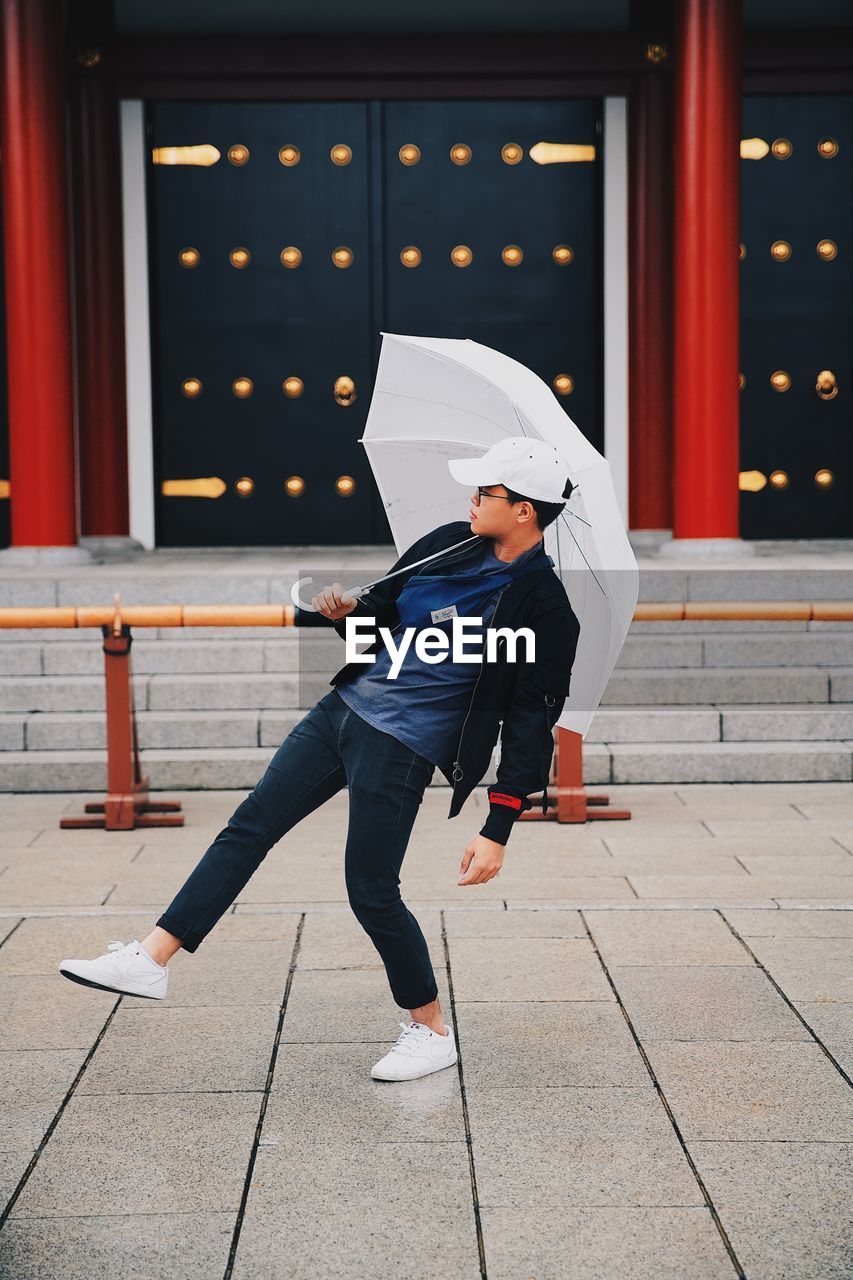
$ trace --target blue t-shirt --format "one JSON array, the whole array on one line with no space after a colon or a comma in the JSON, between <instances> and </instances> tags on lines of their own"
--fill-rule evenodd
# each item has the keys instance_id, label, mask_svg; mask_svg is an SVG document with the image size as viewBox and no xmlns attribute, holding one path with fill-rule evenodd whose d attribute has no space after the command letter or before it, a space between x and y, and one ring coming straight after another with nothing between
<instances>
[{"instance_id":1,"label":"blue t-shirt","mask_svg":"<svg viewBox=\"0 0 853 1280\"><path fill-rule=\"evenodd\" d=\"M350 708L374 727L390 734L435 764L453 759L472 690L481 669L481 662L452 662L450 648L440 662L423 663L416 653L413 637L395 679L387 679L391 664L391 655L386 645L381 642L372 662L364 664L353 679L335 686L339 695ZM541 541L510 562L501 561L494 555L492 539L484 538L485 545L481 558L454 576L461 578L493 570L498 575L510 566L517 567L541 552ZM496 586L477 616L482 616L484 629L488 626L501 588ZM475 629L466 627L464 652L472 655L478 648Z\"/></svg>"}]
</instances>

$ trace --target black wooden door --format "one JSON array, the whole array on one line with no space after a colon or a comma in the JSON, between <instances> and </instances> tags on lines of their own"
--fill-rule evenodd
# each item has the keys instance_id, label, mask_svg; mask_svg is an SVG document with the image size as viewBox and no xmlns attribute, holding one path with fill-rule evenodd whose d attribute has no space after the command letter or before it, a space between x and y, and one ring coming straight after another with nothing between
<instances>
[{"instance_id":1,"label":"black wooden door","mask_svg":"<svg viewBox=\"0 0 853 1280\"><path fill-rule=\"evenodd\" d=\"M392 332L472 339L500 350L530 367L555 391L571 417L597 447L601 449L603 426L600 388L602 339L600 156L600 105L592 100L484 102L396 102L387 104L384 153L387 196L385 328ZM596 160L567 159L542 164L530 157L531 149L542 143L589 147ZM416 145L421 153L417 163L402 163L408 149ZM417 265L406 265L407 248L423 255Z\"/></svg>"},{"instance_id":2,"label":"black wooden door","mask_svg":"<svg viewBox=\"0 0 853 1280\"><path fill-rule=\"evenodd\" d=\"M180 546L374 543L390 540L382 506L359 435L364 431L382 330L442 337L469 337L506 352L541 374L594 444L601 442L600 122L597 101L535 102L156 103L148 120L157 544Z\"/></svg>"},{"instance_id":3,"label":"black wooden door","mask_svg":"<svg viewBox=\"0 0 853 1280\"><path fill-rule=\"evenodd\" d=\"M742 159L741 302L741 535L747 539L853 537L853 434L850 429L851 365L851 232L853 228L853 97L837 96L747 96L743 109L743 138L760 140L771 148L761 159Z\"/></svg>"}]
</instances>

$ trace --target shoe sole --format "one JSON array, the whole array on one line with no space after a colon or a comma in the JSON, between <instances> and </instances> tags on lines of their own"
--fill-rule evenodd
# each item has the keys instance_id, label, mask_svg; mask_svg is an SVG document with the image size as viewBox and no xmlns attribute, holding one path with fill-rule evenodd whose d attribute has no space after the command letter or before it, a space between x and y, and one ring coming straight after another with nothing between
<instances>
[{"instance_id":1,"label":"shoe sole","mask_svg":"<svg viewBox=\"0 0 853 1280\"><path fill-rule=\"evenodd\" d=\"M83 977L66 969L60 968L59 971L61 975L74 982L92 988L108 991L119 994L128 994L138 996L142 998L165 999L166 995L159 995L123 988L118 988Z\"/></svg>"},{"instance_id":2,"label":"shoe sole","mask_svg":"<svg viewBox=\"0 0 853 1280\"><path fill-rule=\"evenodd\" d=\"M379 1081L388 1082L403 1082L420 1078L455 1065L458 1061L458 1053L456 1053L452 1060L442 1064L417 1073L413 1075L401 1076L391 1076L375 1075L371 1072L372 1078Z\"/></svg>"}]
</instances>

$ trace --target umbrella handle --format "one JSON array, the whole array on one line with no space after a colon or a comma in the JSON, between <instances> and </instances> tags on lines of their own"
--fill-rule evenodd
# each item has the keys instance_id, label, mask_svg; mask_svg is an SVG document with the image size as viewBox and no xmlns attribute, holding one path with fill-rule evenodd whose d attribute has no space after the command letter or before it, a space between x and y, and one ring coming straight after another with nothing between
<instances>
[{"instance_id":1,"label":"umbrella handle","mask_svg":"<svg viewBox=\"0 0 853 1280\"><path fill-rule=\"evenodd\" d=\"M290 590L291 599L294 605L306 612L319 612L308 602L304 602L300 597L300 591L303 584L310 584L313 580L311 576L299 578L293 585ZM342 600L359 599L369 589L365 587L353 587L345 590L342 594Z\"/></svg>"},{"instance_id":2,"label":"umbrella handle","mask_svg":"<svg viewBox=\"0 0 853 1280\"><path fill-rule=\"evenodd\" d=\"M435 559L445 554L477 539L481 535L472 535L451 547L442 549L399 569L392 571L388 574L367 584L346 589L342 594L342 599L358 599L374 586L398 574L409 571L428 561ZM298 607L308 612L320 612L313 609L310 604L305 604L297 597L302 583L312 583L312 578L308 576L296 581L291 588L291 600Z\"/></svg>"}]
</instances>

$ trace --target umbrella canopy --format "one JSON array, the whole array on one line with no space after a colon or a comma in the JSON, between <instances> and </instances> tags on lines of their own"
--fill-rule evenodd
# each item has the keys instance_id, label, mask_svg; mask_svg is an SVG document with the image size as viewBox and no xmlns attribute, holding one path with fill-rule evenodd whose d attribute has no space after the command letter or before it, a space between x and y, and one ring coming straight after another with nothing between
<instances>
[{"instance_id":1,"label":"umbrella canopy","mask_svg":"<svg viewBox=\"0 0 853 1280\"><path fill-rule=\"evenodd\" d=\"M558 448L575 488L562 514L544 531L545 547L561 579L581 627L569 694L558 724L585 736L625 640L638 598L639 571L618 507L609 465L564 411L549 387L527 367L495 350L468 339L444 339L385 333L370 408L362 440L385 508L398 554L431 529L452 520L467 520L471 492L452 478L447 463L450 458L477 457L506 436L538 437Z\"/></svg>"}]
</instances>

